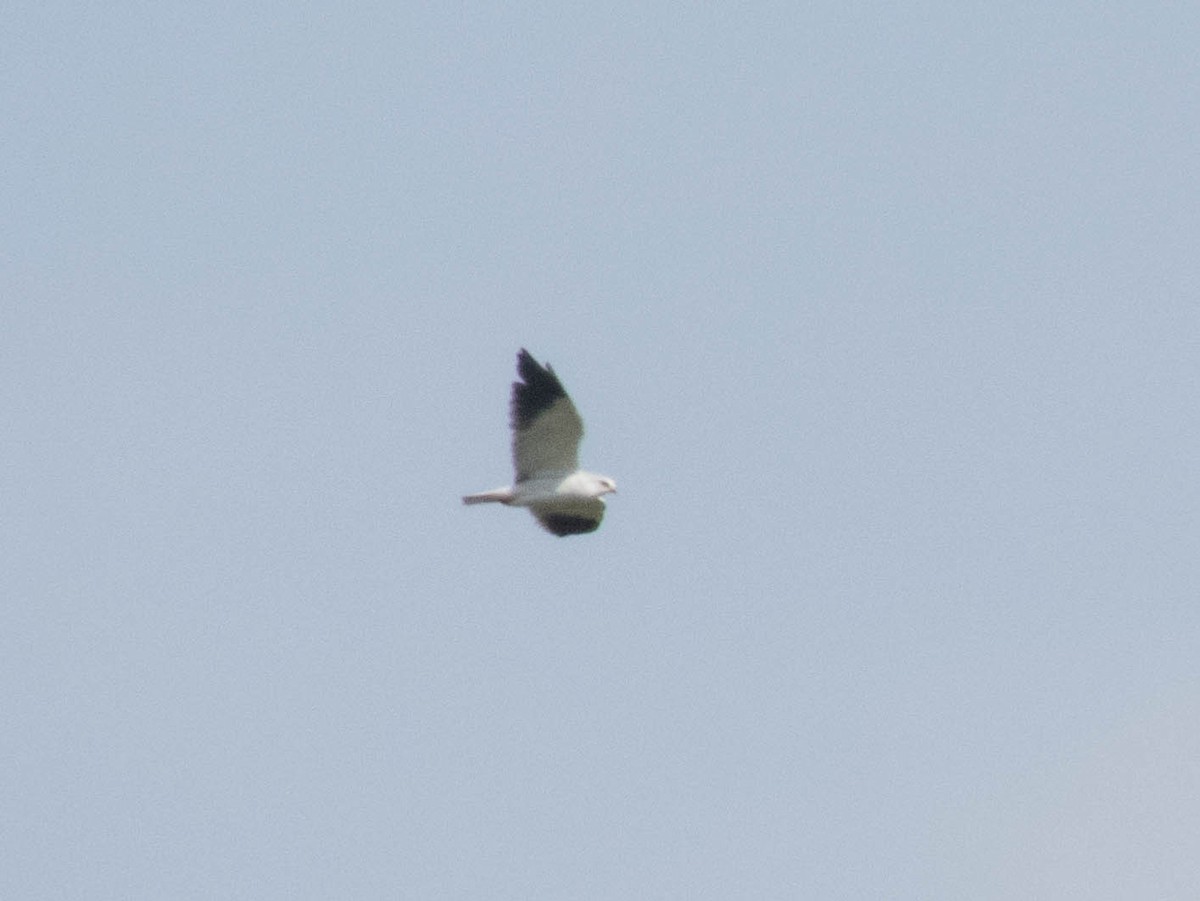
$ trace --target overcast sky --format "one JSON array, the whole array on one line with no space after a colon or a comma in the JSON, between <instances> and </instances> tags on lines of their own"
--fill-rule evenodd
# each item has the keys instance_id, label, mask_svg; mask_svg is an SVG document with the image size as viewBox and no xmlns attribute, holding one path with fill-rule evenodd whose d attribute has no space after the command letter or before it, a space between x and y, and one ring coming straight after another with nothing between
<instances>
[{"instance_id":1,"label":"overcast sky","mask_svg":"<svg viewBox=\"0 0 1200 901\"><path fill-rule=\"evenodd\" d=\"M441 3L78 4L49 1L8 10L0 44L5 139L0 144L0 721L0 896L15 899L1055 899L1200 898L1200 54L1200 8L1184 3L445 4ZM519 347L553 364L588 423L582 461L620 484L598 533L557 539L519 510L462 507L459 496L509 480L507 401Z\"/></svg>"}]
</instances>

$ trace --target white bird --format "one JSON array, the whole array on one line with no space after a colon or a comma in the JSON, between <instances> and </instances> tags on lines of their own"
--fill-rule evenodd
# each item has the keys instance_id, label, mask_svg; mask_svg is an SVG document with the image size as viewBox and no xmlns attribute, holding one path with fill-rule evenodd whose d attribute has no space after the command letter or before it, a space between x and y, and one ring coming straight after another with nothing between
<instances>
[{"instance_id":1,"label":"white bird","mask_svg":"<svg viewBox=\"0 0 1200 901\"><path fill-rule=\"evenodd\" d=\"M523 381L513 383L510 412L515 480L513 485L463 497L464 504L501 503L511 506L527 507L545 529L558 536L588 533L599 528L605 509L603 495L617 491L614 479L578 469L578 447L583 434L582 420L551 367L539 365L525 349L521 349L517 359L517 371Z\"/></svg>"}]
</instances>

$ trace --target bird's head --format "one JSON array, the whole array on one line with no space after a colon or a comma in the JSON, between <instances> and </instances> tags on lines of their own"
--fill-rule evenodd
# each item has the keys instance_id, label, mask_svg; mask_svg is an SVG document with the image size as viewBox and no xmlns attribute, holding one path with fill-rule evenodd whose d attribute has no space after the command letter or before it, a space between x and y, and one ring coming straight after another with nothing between
<instances>
[{"instance_id":1,"label":"bird's head","mask_svg":"<svg viewBox=\"0 0 1200 901\"><path fill-rule=\"evenodd\" d=\"M617 493L616 481L608 477L600 477L597 479L598 487L597 496L610 493Z\"/></svg>"}]
</instances>

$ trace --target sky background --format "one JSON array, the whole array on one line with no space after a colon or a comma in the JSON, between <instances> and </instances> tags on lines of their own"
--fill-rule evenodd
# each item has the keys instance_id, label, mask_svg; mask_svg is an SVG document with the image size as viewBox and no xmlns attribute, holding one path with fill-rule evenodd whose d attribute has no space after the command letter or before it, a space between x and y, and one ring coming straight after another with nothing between
<instances>
[{"instance_id":1,"label":"sky background","mask_svg":"<svg viewBox=\"0 0 1200 901\"><path fill-rule=\"evenodd\" d=\"M421 3L82 4L48 2L9 9L0 42L0 207L0 846L0 896L15 899L1193 899L1200 896L1200 148L1200 8L1188 3L425 4ZM588 422L582 461L620 483L598 533L557 540L518 510L461 507L460 494L506 483L508 391L520 346L553 364Z\"/></svg>"}]
</instances>

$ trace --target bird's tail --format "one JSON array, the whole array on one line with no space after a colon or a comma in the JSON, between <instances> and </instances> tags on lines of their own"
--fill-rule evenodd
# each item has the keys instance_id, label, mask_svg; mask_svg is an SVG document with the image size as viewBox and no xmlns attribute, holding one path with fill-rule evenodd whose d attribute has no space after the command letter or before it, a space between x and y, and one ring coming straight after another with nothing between
<instances>
[{"instance_id":1,"label":"bird's tail","mask_svg":"<svg viewBox=\"0 0 1200 901\"><path fill-rule=\"evenodd\" d=\"M512 492L511 488L500 488L480 493L463 496L463 504L470 505L489 503L507 503L512 497Z\"/></svg>"}]
</instances>

